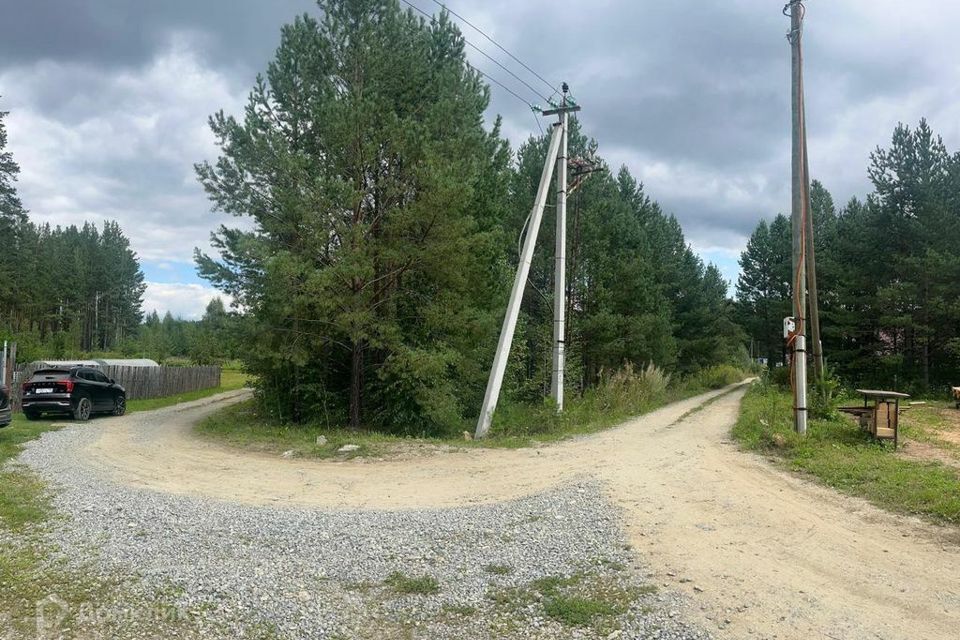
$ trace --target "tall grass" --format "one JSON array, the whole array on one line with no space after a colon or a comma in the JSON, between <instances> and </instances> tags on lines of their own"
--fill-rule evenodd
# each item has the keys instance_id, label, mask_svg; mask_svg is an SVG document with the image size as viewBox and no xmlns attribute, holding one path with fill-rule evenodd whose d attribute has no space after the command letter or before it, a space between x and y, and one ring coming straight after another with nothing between
<instances>
[{"instance_id":1,"label":"tall grass","mask_svg":"<svg viewBox=\"0 0 960 640\"><path fill-rule=\"evenodd\" d=\"M491 431L492 439L526 439L551 440L584 433L589 433L612 426L629 418L652 411L670 402L711 390L719 389L743 380L748 374L734 366L722 365L706 368L692 375L675 379L653 364L638 369L628 363L617 371L602 372L598 384L588 389L579 397L574 396L569 399L562 414L558 414L556 407L549 399L537 405L506 403L498 408Z\"/></svg>"}]
</instances>

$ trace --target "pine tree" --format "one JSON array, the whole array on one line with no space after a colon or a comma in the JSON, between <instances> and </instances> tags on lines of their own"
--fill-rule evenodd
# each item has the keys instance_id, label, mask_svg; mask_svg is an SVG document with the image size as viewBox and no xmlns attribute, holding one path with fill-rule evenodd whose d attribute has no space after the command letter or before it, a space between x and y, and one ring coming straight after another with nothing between
<instances>
[{"instance_id":1,"label":"pine tree","mask_svg":"<svg viewBox=\"0 0 960 640\"><path fill-rule=\"evenodd\" d=\"M464 347L491 325L490 286L480 286L503 260L489 228L495 210L472 211L480 190L499 180L505 160L501 141L481 127L490 92L466 63L463 39L444 13L429 25L393 0L322 2L323 20L303 16L283 29L277 56L252 91L243 121L219 113L210 120L223 154L215 165L198 164L198 173L217 209L253 218L257 230L221 229L213 238L224 260L197 255L201 273L232 296L251 318L245 329L259 347L247 355L249 368L260 375L264 393L284 416L296 421L327 416L356 428L364 424L397 430L435 431L459 425L464 394L458 375L476 375L477 368L463 367Z\"/></svg>"}]
</instances>

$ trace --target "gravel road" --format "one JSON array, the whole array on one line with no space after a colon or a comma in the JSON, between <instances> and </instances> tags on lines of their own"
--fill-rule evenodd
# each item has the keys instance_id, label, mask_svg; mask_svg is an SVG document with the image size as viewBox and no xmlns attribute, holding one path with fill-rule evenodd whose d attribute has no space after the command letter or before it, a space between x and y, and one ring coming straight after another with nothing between
<instances>
[{"instance_id":1,"label":"gravel road","mask_svg":"<svg viewBox=\"0 0 960 640\"><path fill-rule=\"evenodd\" d=\"M759 457L740 452L726 439L738 413L743 388L707 394L674 404L606 432L545 447L516 450L474 449L404 460L323 462L241 453L192 438L191 426L218 406L206 403L94 422L47 435L29 447L20 459L61 487L57 505L71 520L52 534L70 557L88 555L87 546L99 548L99 571L142 574L144 588L175 588L180 601L199 614L210 635L255 628L286 638L749 638L874 640L955 639L960 625L960 552L955 531L894 515L783 473ZM436 578L436 594L402 594L386 580L393 573ZM583 626L578 615L595 599L623 606Z\"/></svg>"},{"instance_id":2,"label":"gravel road","mask_svg":"<svg viewBox=\"0 0 960 640\"><path fill-rule=\"evenodd\" d=\"M169 595L200 636L222 638L618 638L705 639L711 637L688 620L689 599L651 583L654 576L631 552L619 513L604 496L598 481L587 476L573 477L558 487L508 502L438 509L368 510L253 505L200 496L179 495L131 486L114 472L84 455L109 431L130 423L134 440L150 442L161 416L195 419L193 413L179 409L68 426L31 444L19 459L56 486L55 507L69 518L50 533L62 556L106 580L135 575L136 600L143 602L159 592ZM615 602L620 609L579 624L548 613L547 607L558 595ZM428 576L436 580L436 594L402 594L388 577L398 573L410 578ZM213 407L202 402L198 412Z\"/></svg>"}]
</instances>

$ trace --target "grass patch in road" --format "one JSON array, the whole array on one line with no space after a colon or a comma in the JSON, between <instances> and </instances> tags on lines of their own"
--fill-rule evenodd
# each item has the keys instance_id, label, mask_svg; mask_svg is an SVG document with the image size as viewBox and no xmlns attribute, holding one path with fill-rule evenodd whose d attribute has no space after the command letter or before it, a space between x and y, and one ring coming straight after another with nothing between
<instances>
[{"instance_id":1,"label":"grass patch in road","mask_svg":"<svg viewBox=\"0 0 960 640\"><path fill-rule=\"evenodd\" d=\"M299 425L279 424L259 412L255 401L250 400L226 407L214 413L197 426L196 431L199 435L242 449L280 454L292 450L299 456L314 458L326 458L347 459L360 456L374 456L379 454L381 447L388 444L408 443L412 440L370 432L345 430L330 430L317 425ZM346 453L337 453L341 447L349 444L357 445L359 449ZM326 444L317 444L318 435L326 438Z\"/></svg>"},{"instance_id":2,"label":"grass patch in road","mask_svg":"<svg viewBox=\"0 0 960 640\"><path fill-rule=\"evenodd\" d=\"M476 607L471 605L454 603L447 603L442 606L442 611L445 613L461 617L466 617L473 616L477 611Z\"/></svg>"},{"instance_id":3,"label":"grass patch in road","mask_svg":"<svg viewBox=\"0 0 960 640\"><path fill-rule=\"evenodd\" d=\"M428 575L416 576L408 576L401 572L397 571L390 574L385 580L385 584L391 587L398 593L403 594L433 595L439 593L440 589L439 582L433 577Z\"/></svg>"},{"instance_id":4,"label":"grass patch in road","mask_svg":"<svg viewBox=\"0 0 960 640\"><path fill-rule=\"evenodd\" d=\"M489 564L484 567L484 571L492 575L504 576L508 575L512 573L512 568L506 565L496 564Z\"/></svg>"},{"instance_id":5,"label":"grass patch in road","mask_svg":"<svg viewBox=\"0 0 960 640\"><path fill-rule=\"evenodd\" d=\"M643 586L629 585L617 577L592 573L578 573L567 576L548 576L532 581L526 586L497 589L489 591L486 597L505 614L515 616L528 611L532 605L542 609L543 615L569 627L590 627L596 632L605 635L616 628L617 618L627 613L636 600L653 592Z\"/></svg>"},{"instance_id":6,"label":"grass patch in road","mask_svg":"<svg viewBox=\"0 0 960 640\"><path fill-rule=\"evenodd\" d=\"M755 384L745 395L739 419L733 430L733 436L744 448L776 456L790 469L810 475L827 485L851 495L864 498L883 508L896 512L920 515L940 522L960 524L960 471L934 462L922 462L903 458L893 451L892 444L879 442L860 430L854 422L842 416L824 420L810 420L806 437L795 434L792 429L792 403L790 394L772 385Z\"/></svg>"},{"instance_id":7,"label":"grass patch in road","mask_svg":"<svg viewBox=\"0 0 960 640\"><path fill-rule=\"evenodd\" d=\"M619 615L623 613L623 609L617 607L609 602L577 596L556 596L548 601L544 606L544 611L547 616L571 626L585 626L590 624L599 617Z\"/></svg>"}]
</instances>

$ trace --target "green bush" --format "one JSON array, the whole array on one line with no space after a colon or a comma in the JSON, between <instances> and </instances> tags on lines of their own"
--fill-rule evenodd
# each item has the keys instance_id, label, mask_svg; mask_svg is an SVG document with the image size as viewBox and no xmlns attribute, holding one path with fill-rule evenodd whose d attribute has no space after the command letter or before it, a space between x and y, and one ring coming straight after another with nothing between
<instances>
[{"instance_id":1,"label":"green bush","mask_svg":"<svg viewBox=\"0 0 960 640\"><path fill-rule=\"evenodd\" d=\"M768 369L764 377L765 381L781 389L788 389L791 387L790 378L790 366L776 366Z\"/></svg>"},{"instance_id":2,"label":"green bush","mask_svg":"<svg viewBox=\"0 0 960 640\"><path fill-rule=\"evenodd\" d=\"M584 400L592 404L596 410L619 415L640 413L654 403L661 402L666 399L670 376L651 363L638 371L634 369L633 365L628 363L624 367L609 375L601 373L600 383L585 394Z\"/></svg>"},{"instance_id":3,"label":"green bush","mask_svg":"<svg viewBox=\"0 0 960 640\"><path fill-rule=\"evenodd\" d=\"M740 382L746 378L747 374L740 368L727 364L716 365L702 369L686 378L685 383L692 389L719 389L735 383Z\"/></svg>"},{"instance_id":4,"label":"green bush","mask_svg":"<svg viewBox=\"0 0 960 640\"><path fill-rule=\"evenodd\" d=\"M811 418L818 419L830 419L838 416L837 405L837 398L842 386L840 379L834 374L831 368L825 365L822 377L818 379L814 375L812 393L809 404Z\"/></svg>"}]
</instances>

